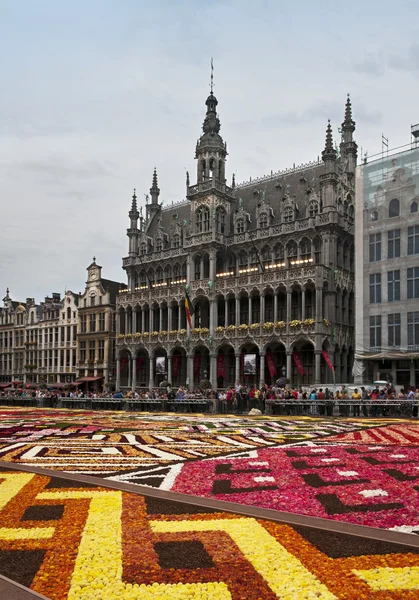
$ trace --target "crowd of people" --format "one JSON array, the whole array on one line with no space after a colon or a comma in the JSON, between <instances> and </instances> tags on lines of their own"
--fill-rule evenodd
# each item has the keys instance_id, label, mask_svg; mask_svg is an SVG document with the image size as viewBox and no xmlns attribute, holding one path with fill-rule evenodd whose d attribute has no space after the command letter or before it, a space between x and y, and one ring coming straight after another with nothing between
<instances>
[{"instance_id":1,"label":"crowd of people","mask_svg":"<svg viewBox=\"0 0 419 600\"><path fill-rule=\"evenodd\" d=\"M110 399L121 400L121 407L125 401L128 407L155 402L176 411L176 404L193 405L194 401L206 401L213 412L224 414L245 414L255 409L266 414L297 414L333 416L337 414L341 416L382 416L397 415L418 417L419 389L412 388L406 392L402 387L398 392L390 382L384 387L375 386L369 387L349 388L343 385L334 390L330 388L300 388L285 386L281 380L271 385L247 386L238 381L233 385L224 390L217 390L197 388L191 391L184 387L175 387L167 386L153 390L119 391L114 393L73 389L50 389L42 387L35 389L5 389L0 392L0 397L34 401L45 400L47 405L54 406L68 403L59 401L66 399L81 400Z\"/></svg>"}]
</instances>

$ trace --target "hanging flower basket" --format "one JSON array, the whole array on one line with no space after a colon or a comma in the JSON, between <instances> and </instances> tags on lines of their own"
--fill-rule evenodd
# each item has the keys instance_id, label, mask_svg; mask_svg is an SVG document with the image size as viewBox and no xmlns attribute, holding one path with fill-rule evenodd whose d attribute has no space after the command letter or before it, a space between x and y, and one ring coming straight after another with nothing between
<instances>
[{"instance_id":1,"label":"hanging flower basket","mask_svg":"<svg viewBox=\"0 0 419 600\"><path fill-rule=\"evenodd\" d=\"M250 329L253 330L258 330L260 327L260 323L254 323L250 325Z\"/></svg>"},{"instance_id":2,"label":"hanging flower basket","mask_svg":"<svg viewBox=\"0 0 419 600\"><path fill-rule=\"evenodd\" d=\"M223 326L220 326L216 327L216 332L219 333L223 333L225 332L225 328Z\"/></svg>"},{"instance_id":3,"label":"hanging flower basket","mask_svg":"<svg viewBox=\"0 0 419 600\"><path fill-rule=\"evenodd\" d=\"M247 324L242 324L237 327L237 328L239 331L244 332L248 330L249 328Z\"/></svg>"},{"instance_id":4,"label":"hanging flower basket","mask_svg":"<svg viewBox=\"0 0 419 600\"><path fill-rule=\"evenodd\" d=\"M284 329L286 326L286 322L284 321L278 321L277 323L276 321L274 325L275 329Z\"/></svg>"},{"instance_id":5,"label":"hanging flower basket","mask_svg":"<svg viewBox=\"0 0 419 600\"><path fill-rule=\"evenodd\" d=\"M311 327L315 322L315 320L311 318L308 318L303 321L303 325L307 327Z\"/></svg>"},{"instance_id":6,"label":"hanging flower basket","mask_svg":"<svg viewBox=\"0 0 419 600\"><path fill-rule=\"evenodd\" d=\"M295 328L300 327L302 324L301 320L293 320L289 323L290 327Z\"/></svg>"},{"instance_id":7,"label":"hanging flower basket","mask_svg":"<svg viewBox=\"0 0 419 600\"><path fill-rule=\"evenodd\" d=\"M323 319L323 323L326 327L330 327L331 324L329 319Z\"/></svg>"},{"instance_id":8,"label":"hanging flower basket","mask_svg":"<svg viewBox=\"0 0 419 600\"><path fill-rule=\"evenodd\" d=\"M266 322L263 324L263 328L265 331L269 331L273 329L274 327L274 323L272 322Z\"/></svg>"}]
</instances>

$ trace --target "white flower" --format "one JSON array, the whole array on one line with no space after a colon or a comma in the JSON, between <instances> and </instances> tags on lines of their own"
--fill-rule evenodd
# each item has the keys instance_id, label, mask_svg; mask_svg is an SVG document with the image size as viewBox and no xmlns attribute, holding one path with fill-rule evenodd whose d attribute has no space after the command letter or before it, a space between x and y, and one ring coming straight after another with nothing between
<instances>
[{"instance_id":1,"label":"white flower","mask_svg":"<svg viewBox=\"0 0 419 600\"><path fill-rule=\"evenodd\" d=\"M385 491L381 489L377 489L373 490L363 490L358 493L366 498L371 498L381 496L388 496L388 492Z\"/></svg>"},{"instance_id":2,"label":"white flower","mask_svg":"<svg viewBox=\"0 0 419 600\"><path fill-rule=\"evenodd\" d=\"M348 470L348 471L343 470L339 470L336 472L340 475L345 476L354 476L358 475L358 472L354 471L352 471Z\"/></svg>"}]
</instances>

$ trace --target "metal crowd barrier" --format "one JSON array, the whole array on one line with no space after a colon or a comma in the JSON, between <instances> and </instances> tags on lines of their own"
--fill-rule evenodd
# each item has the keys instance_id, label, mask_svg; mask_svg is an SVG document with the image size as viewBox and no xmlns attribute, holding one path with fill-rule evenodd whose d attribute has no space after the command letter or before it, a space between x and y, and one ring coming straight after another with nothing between
<instances>
[{"instance_id":1,"label":"metal crowd barrier","mask_svg":"<svg viewBox=\"0 0 419 600\"><path fill-rule=\"evenodd\" d=\"M297 399L293 400L289 399L279 400L266 400L266 414L292 415L335 416L361 416L370 417L383 416L406 417L418 416L419 401L415 400L365 400L361 401L347 400L323 400Z\"/></svg>"}]
</instances>

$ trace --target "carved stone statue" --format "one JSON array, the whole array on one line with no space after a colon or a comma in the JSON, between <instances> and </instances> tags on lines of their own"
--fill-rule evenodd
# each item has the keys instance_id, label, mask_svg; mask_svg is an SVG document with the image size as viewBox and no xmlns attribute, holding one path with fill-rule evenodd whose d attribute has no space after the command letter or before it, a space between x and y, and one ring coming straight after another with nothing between
<instances>
[{"instance_id":1,"label":"carved stone statue","mask_svg":"<svg viewBox=\"0 0 419 600\"><path fill-rule=\"evenodd\" d=\"M214 288L214 283L211 279L208 281L209 291L212 292Z\"/></svg>"},{"instance_id":2,"label":"carved stone statue","mask_svg":"<svg viewBox=\"0 0 419 600\"><path fill-rule=\"evenodd\" d=\"M291 188L290 184L287 184L286 187L286 194L289 195L290 193L290 188Z\"/></svg>"},{"instance_id":3,"label":"carved stone statue","mask_svg":"<svg viewBox=\"0 0 419 600\"><path fill-rule=\"evenodd\" d=\"M238 208L241 209L243 208L243 200L240 196L238 204Z\"/></svg>"}]
</instances>

